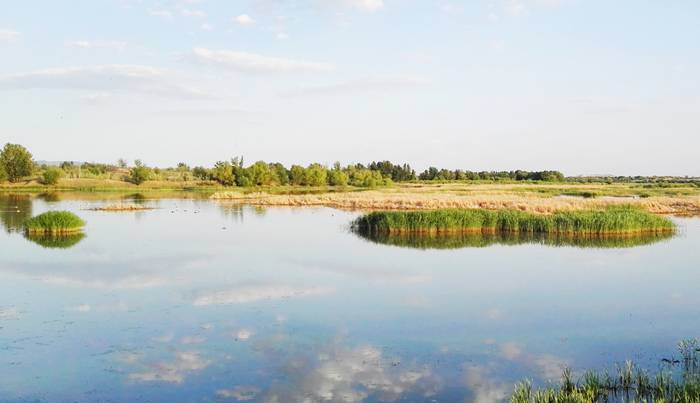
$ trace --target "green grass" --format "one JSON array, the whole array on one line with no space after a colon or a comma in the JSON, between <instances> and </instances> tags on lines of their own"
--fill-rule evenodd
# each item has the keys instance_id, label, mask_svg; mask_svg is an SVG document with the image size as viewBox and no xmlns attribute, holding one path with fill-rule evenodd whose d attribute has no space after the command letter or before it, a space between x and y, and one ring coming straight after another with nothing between
<instances>
[{"instance_id":1,"label":"green grass","mask_svg":"<svg viewBox=\"0 0 700 403\"><path fill-rule=\"evenodd\" d=\"M630 248L639 246L648 245L669 239L674 235L670 232L646 233L619 235L581 236L562 234L531 233L519 232L497 232L493 233L473 232L447 233L412 233L408 232L396 233L358 231L357 234L364 239L377 244L425 250L434 249L480 248L495 245L502 245L511 246L525 244L536 244L557 247L600 248Z\"/></svg>"},{"instance_id":2,"label":"green grass","mask_svg":"<svg viewBox=\"0 0 700 403\"><path fill-rule=\"evenodd\" d=\"M353 228L366 233L449 233L472 232L508 232L591 235L629 234L671 232L675 231L675 226L670 219L652 214L633 206L616 206L600 210L559 212L549 215L529 213L515 210L449 209L426 211L387 211L373 212L362 216L354 221Z\"/></svg>"},{"instance_id":3,"label":"green grass","mask_svg":"<svg viewBox=\"0 0 700 403\"><path fill-rule=\"evenodd\" d=\"M85 222L73 213L66 211L50 211L29 219L24 222L25 231L30 234L52 234L56 235L80 232L85 225Z\"/></svg>"},{"instance_id":4,"label":"green grass","mask_svg":"<svg viewBox=\"0 0 700 403\"><path fill-rule=\"evenodd\" d=\"M576 382L572 373L568 368L564 370L559 384L550 384L541 388L535 388L531 382L527 380L516 385L510 399L511 403L559 403L636 402L660 402L695 403L700 402L700 344L696 338L680 342L678 346L680 357L662 360L658 370L654 373L648 372L631 361L618 365L614 372L585 371Z\"/></svg>"}]
</instances>

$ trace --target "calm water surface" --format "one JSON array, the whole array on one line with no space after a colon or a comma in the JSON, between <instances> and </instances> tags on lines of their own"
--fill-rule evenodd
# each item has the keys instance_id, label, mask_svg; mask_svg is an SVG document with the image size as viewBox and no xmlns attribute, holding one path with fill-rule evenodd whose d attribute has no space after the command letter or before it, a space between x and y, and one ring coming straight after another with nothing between
<instances>
[{"instance_id":1,"label":"calm water surface","mask_svg":"<svg viewBox=\"0 0 700 403\"><path fill-rule=\"evenodd\" d=\"M630 358L653 370L662 358L671 355L680 339L700 336L700 252L700 219L678 219L681 235L627 248L560 246L536 240L525 243L508 241L468 242L446 249L416 249L403 242L384 243L359 237L348 230L349 222L358 214L328 209L259 209L218 204L207 200L164 199L144 201L158 209L137 213L110 213L85 210L105 202L0 196L0 401L155 402L204 401L341 402L378 401L501 401L515 382L525 377L541 382L557 378L565 365L575 370L605 368ZM61 244L24 238L21 220L50 209L68 209L87 220L86 237Z\"/></svg>"}]
</instances>

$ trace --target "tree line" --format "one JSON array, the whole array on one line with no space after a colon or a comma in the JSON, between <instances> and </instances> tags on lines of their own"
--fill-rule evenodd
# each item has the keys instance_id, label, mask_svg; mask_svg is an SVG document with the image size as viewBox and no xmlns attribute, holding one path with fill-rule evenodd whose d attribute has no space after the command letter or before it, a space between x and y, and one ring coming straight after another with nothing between
<instances>
[{"instance_id":1,"label":"tree line","mask_svg":"<svg viewBox=\"0 0 700 403\"><path fill-rule=\"evenodd\" d=\"M366 164L359 163L343 166L337 162L330 167L316 162L307 166L295 165L288 167L282 164L258 161L246 166L242 157L237 157L217 162L211 167L196 166L191 167L185 163L179 163L176 167L166 168L149 167L140 160L136 160L131 166L122 158L115 164L62 162L59 166L39 166L34 162L32 154L23 146L16 144L6 144L0 153L0 182L8 181L17 182L27 177L37 176L42 183L55 186L61 178L94 178L123 180L139 185L149 180L168 181L195 181L215 183L224 186L250 187L257 186L340 186L373 187L385 185L395 182L422 181L462 181L479 180L498 181L502 180L519 181L565 181L564 175L557 171L488 171L450 170L431 167L418 174L409 164L396 164L390 161L377 161Z\"/></svg>"}]
</instances>

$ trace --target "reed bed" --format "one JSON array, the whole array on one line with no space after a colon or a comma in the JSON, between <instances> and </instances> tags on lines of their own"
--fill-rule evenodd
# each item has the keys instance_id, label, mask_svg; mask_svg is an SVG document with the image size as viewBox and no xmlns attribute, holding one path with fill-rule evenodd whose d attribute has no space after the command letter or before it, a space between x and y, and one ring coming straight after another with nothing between
<instances>
[{"instance_id":1,"label":"reed bed","mask_svg":"<svg viewBox=\"0 0 700 403\"><path fill-rule=\"evenodd\" d=\"M682 356L677 359L664 359L658 371L652 374L630 361L618 366L614 372L586 371L577 382L568 368L564 370L559 384L535 389L530 381L525 381L516 385L510 399L511 403L559 403L636 402L695 403L700 402L700 362L698 340L692 339L681 342L678 347Z\"/></svg>"},{"instance_id":2,"label":"reed bed","mask_svg":"<svg viewBox=\"0 0 700 403\"><path fill-rule=\"evenodd\" d=\"M370 233L449 233L478 232L495 233L499 232L561 234L588 236L621 235L649 233L672 233L675 229L674 223L667 218L655 215L633 206L614 206L599 210L557 212L552 214L535 214L516 210L452 209L425 211L378 211L361 216L354 221L353 228Z\"/></svg>"},{"instance_id":3,"label":"reed bed","mask_svg":"<svg viewBox=\"0 0 700 403\"><path fill-rule=\"evenodd\" d=\"M85 224L85 222L73 213L66 211L50 211L29 219L24 222L25 231L29 234L39 234L62 235L73 234L81 231Z\"/></svg>"}]
</instances>

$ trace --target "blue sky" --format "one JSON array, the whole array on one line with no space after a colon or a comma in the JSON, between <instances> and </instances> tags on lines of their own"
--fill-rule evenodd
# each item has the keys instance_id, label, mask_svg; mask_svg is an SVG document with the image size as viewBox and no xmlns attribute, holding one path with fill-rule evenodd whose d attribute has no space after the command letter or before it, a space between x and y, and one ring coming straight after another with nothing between
<instances>
[{"instance_id":1,"label":"blue sky","mask_svg":"<svg viewBox=\"0 0 700 403\"><path fill-rule=\"evenodd\" d=\"M559 169L568 174L657 174L700 175L700 1L494 0L453 1L443 0L170 0L7 1L0 18L0 142L19 142L31 149L37 159L109 161L140 158L151 165L207 164L242 154L248 162L261 159L286 163L346 163L385 159L410 163L420 170L430 165L466 169Z\"/></svg>"}]
</instances>

